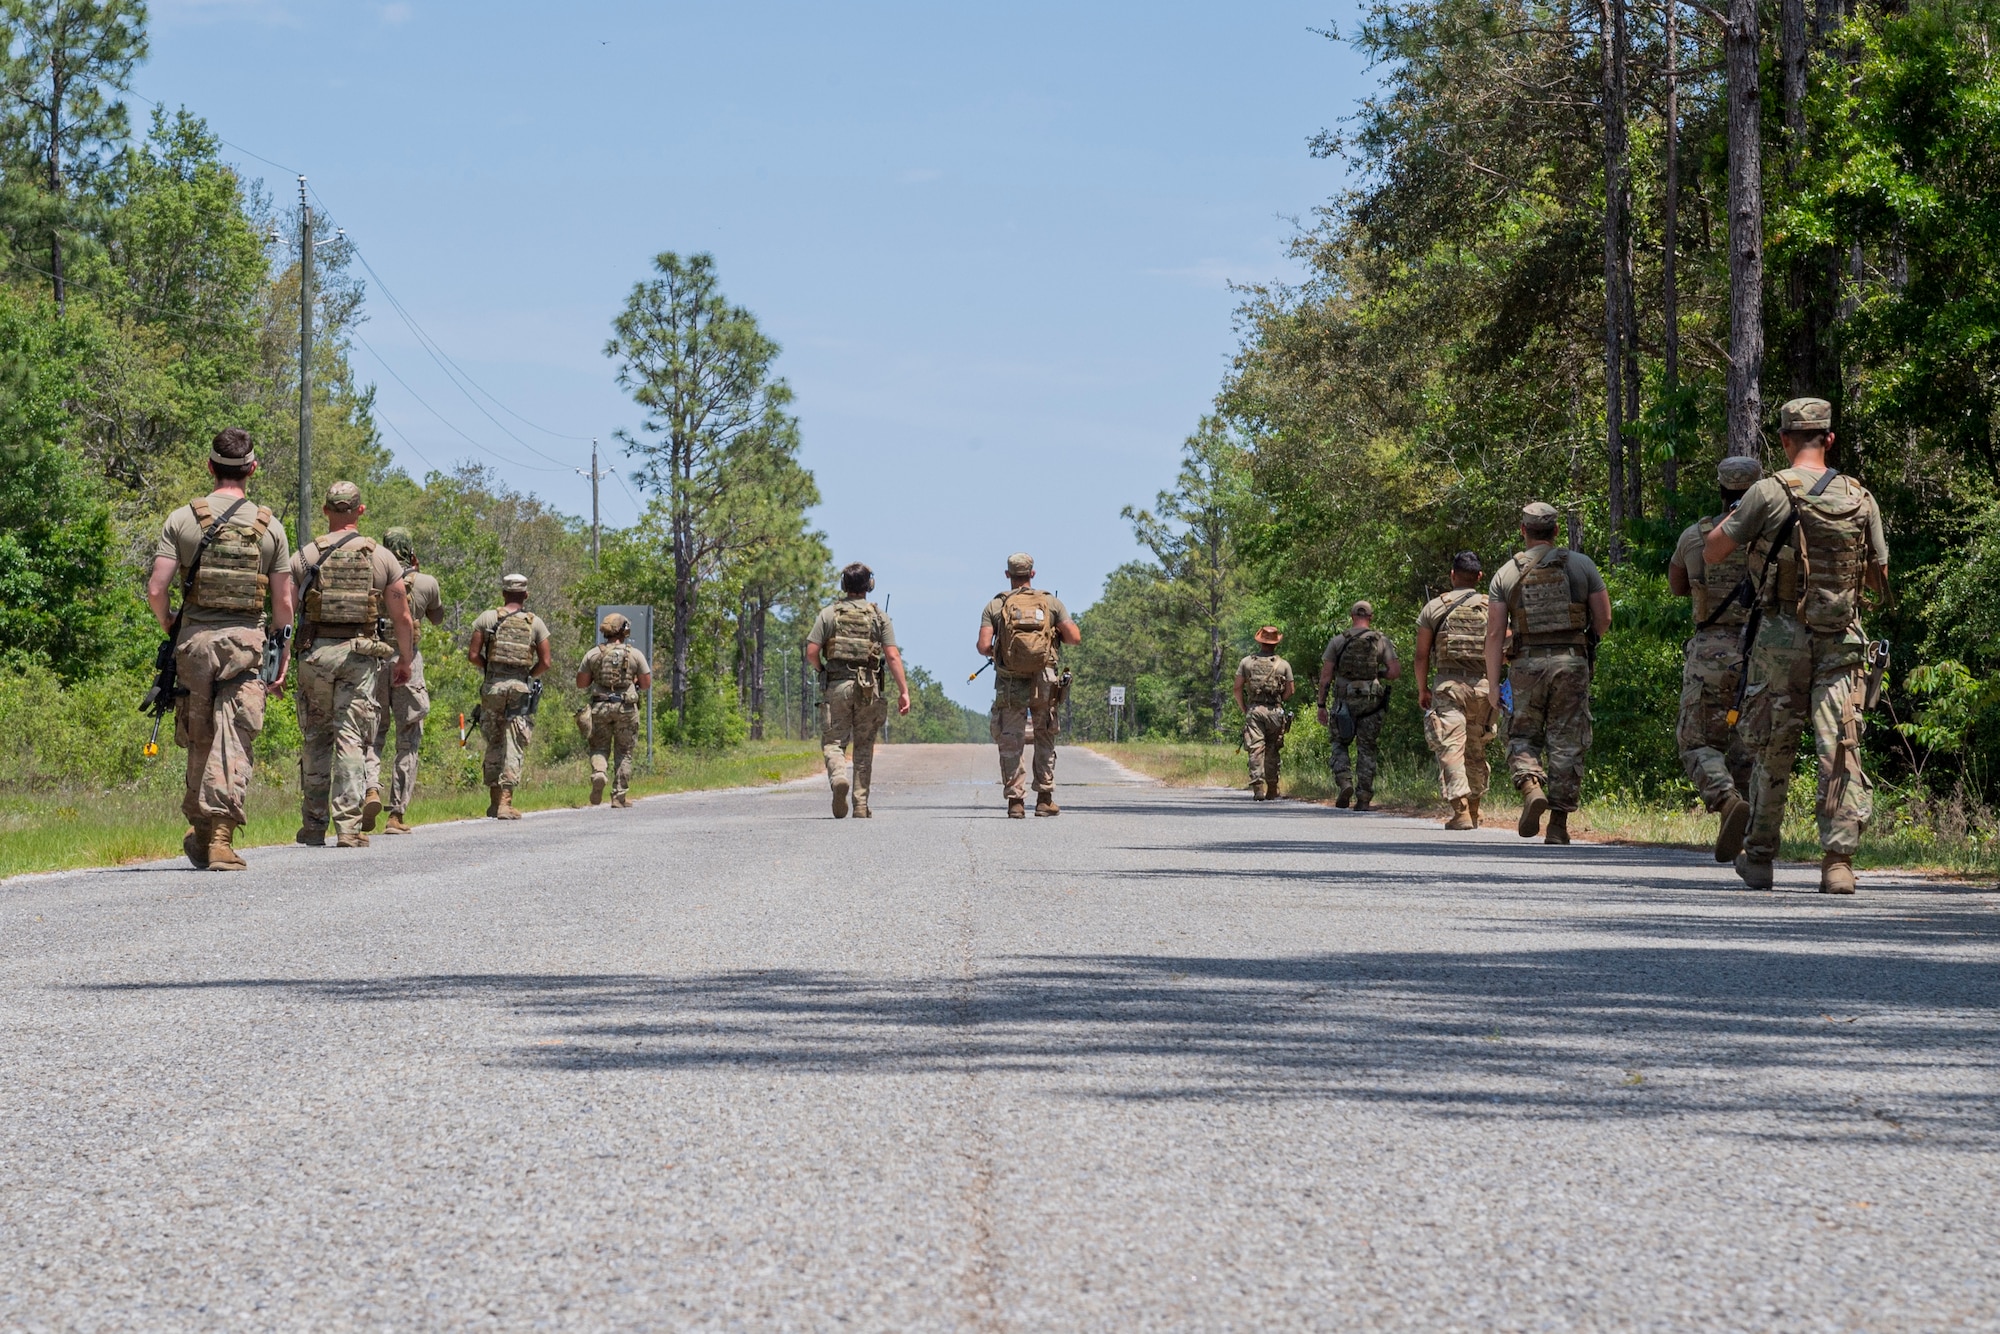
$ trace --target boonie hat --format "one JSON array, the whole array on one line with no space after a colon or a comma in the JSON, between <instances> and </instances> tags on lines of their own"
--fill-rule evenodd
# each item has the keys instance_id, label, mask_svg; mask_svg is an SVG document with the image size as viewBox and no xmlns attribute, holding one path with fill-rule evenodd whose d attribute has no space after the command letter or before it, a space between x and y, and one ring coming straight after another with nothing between
<instances>
[{"instance_id":1,"label":"boonie hat","mask_svg":"<svg viewBox=\"0 0 2000 1334\"><path fill-rule=\"evenodd\" d=\"M1268 625L1260 628L1253 637L1257 643L1273 647L1282 641L1283 636L1277 627Z\"/></svg>"},{"instance_id":2,"label":"boonie hat","mask_svg":"<svg viewBox=\"0 0 2000 1334\"><path fill-rule=\"evenodd\" d=\"M335 481L327 490L324 508L341 512L352 512L361 506L361 495L357 485L348 481Z\"/></svg>"},{"instance_id":3,"label":"boonie hat","mask_svg":"<svg viewBox=\"0 0 2000 1334\"><path fill-rule=\"evenodd\" d=\"M616 637L625 633L629 630L630 623L626 617L616 612L610 612L605 615L600 622L599 629L606 637Z\"/></svg>"},{"instance_id":4,"label":"boonie hat","mask_svg":"<svg viewBox=\"0 0 2000 1334\"><path fill-rule=\"evenodd\" d=\"M1717 479L1722 487L1734 490L1747 489L1762 478L1764 471L1761 463L1757 458L1748 456L1730 456L1722 459L1717 465Z\"/></svg>"},{"instance_id":5,"label":"boonie hat","mask_svg":"<svg viewBox=\"0 0 2000 1334\"><path fill-rule=\"evenodd\" d=\"M1006 563L1008 577L1030 577L1035 571L1035 560L1029 553L1018 553L1011 554Z\"/></svg>"},{"instance_id":6,"label":"boonie hat","mask_svg":"<svg viewBox=\"0 0 2000 1334\"><path fill-rule=\"evenodd\" d=\"M1832 410L1830 402L1819 398L1806 397L1789 400L1780 409L1780 432L1813 432L1830 430L1832 426Z\"/></svg>"},{"instance_id":7,"label":"boonie hat","mask_svg":"<svg viewBox=\"0 0 2000 1334\"><path fill-rule=\"evenodd\" d=\"M503 592L528 592L529 582L525 574L515 573L509 573L502 576L500 585Z\"/></svg>"},{"instance_id":8,"label":"boonie hat","mask_svg":"<svg viewBox=\"0 0 2000 1334\"><path fill-rule=\"evenodd\" d=\"M1372 619L1373 613L1372 603L1366 600L1361 600L1353 604L1350 610L1350 616L1355 617L1368 618Z\"/></svg>"}]
</instances>

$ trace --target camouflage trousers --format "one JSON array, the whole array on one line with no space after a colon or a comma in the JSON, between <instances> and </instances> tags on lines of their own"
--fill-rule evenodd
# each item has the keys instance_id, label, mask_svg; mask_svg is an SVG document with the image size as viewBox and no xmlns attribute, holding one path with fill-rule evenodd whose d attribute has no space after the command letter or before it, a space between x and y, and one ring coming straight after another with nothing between
<instances>
[{"instance_id":1,"label":"camouflage trousers","mask_svg":"<svg viewBox=\"0 0 2000 1334\"><path fill-rule=\"evenodd\" d=\"M590 709L590 732L587 743L592 781L610 777L612 796L617 797L625 795L629 788L639 731L640 716L637 704L615 701L593 703Z\"/></svg>"},{"instance_id":2,"label":"camouflage trousers","mask_svg":"<svg viewBox=\"0 0 2000 1334\"><path fill-rule=\"evenodd\" d=\"M1687 643L1677 733L1677 745L1684 770L1710 812L1719 811L1729 796L1749 792L1753 755L1739 732L1728 724L1727 713L1734 704L1740 664L1740 628L1719 625L1698 633Z\"/></svg>"},{"instance_id":3,"label":"camouflage trousers","mask_svg":"<svg viewBox=\"0 0 2000 1334\"><path fill-rule=\"evenodd\" d=\"M377 732L377 677L389 668L380 653L389 646L370 640L321 638L297 664L297 708L303 743L300 761L302 825L308 829L334 828L337 833L359 833L366 786L366 748Z\"/></svg>"},{"instance_id":4,"label":"camouflage trousers","mask_svg":"<svg viewBox=\"0 0 2000 1334\"><path fill-rule=\"evenodd\" d=\"M1253 783L1262 782L1273 796L1278 790L1281 767L1281 753L1288 721L1281 705L1257 705L1246 710L1244 721L1243 746L1247 754L1249 781Z\"/></svg>"},{"instance_id":5,"label":"camouflage trousers","mask_svg":"<svg viewBox=\"0 0 2000 1334\"><path fill-rule=\"evenodd\" d=\"M264 632L253 627L192 631L181 638L176 650L177 681L189 693L177 701L173 739L187 751L183 813L190 822L211 821L240 826L246 822L245 801L252 772L254 740L264 727L266 691L257 674L263 654Z\"/></svg>"},{"instance_id":6,"label":"camouflage trousers","mask_svg":"<svg viewBox=\"0 0 2000 1334\"><path fill-rule=\"evenodd\" d=\"M393 815L405 814L414 793L421 741L431 702L421 674L421 655L413 662L411 683L395 687L388 664L378 673L376 729L367 747L365 785L367 789L382 789L383 760L393 721L396 741L384 804Z\"/></svg>"},{"instance_id":7,"label":"camouflage trousers","mask_svg":"<svg viewBox=\"0 0 2000 1334\"><path fill-rule=\"evenodd\" d=\"M1852 855L1872 810L1872 784L1860 766L1861 700L1866 644L1859 638L1815 633L1792 616L1766 615L1752 652L1740 730L1755 759L1750 781L1751 822L1744 847L1751 860L1771 861L1779 849L1782 824L1799 741L1809 726L1813 734L1819 770L1816 807L1819 839L1824 852Z\"/></svg>"},{"instance_id":8,"label":"camouflage trousers","mask_svg":"<svg viewBox=\"0 0 2000 1334\"><path fill-rule=\"evenodd\" d=\"M1432 704L1424 719L1425 741L1438 762L1443 796L1450 802L1466 796L1484 796L1490 784L1489 746L1495 736L1494 709L1484 680L1448 675L1438 680L1432 691Z\"/></svg>"},{"instance_id":9,"label":"camouflage trousers","mask_svg":"<svg viewBox=\"0 0 2000 1334\"><path fill-rule=\"evenodd\" d=\"M1371 798L1379 764L1379 740L1387 715L1383 706L1385 686L1371 682L1348 682L1336 679L1332 685L1332 699L1345 699L1355 720L1355 735L1350 743L1344 743L1330 730L1330 767L1338 789L1345 792L1353 789L1360 798ZM1350 762L1350 745L1354 756Z\"/></svg>"},{"instance_id":10,"label":"camouflage trousers","mask_svg":"<svg viewBox=\"0 0 2000 1334\"><path fill-rule=\"evenodd\" d=\"M482 766L485 786L500 786L511 791L520 781L526 753L532 741L533 719L526 711L532 688L531 682L515 679L501 679L485 682L480 701L480 731L486 746Z\"/></svg>"},{"instance_id":11,"label":"camouflage trousers","mask_svg":"<svg viewBox=\"0 0 2000 1334\"><path fill-rule=\"evenodd\" d=\"M845 778L850 784L852 800L865 806L872 781L872 763L876 739L886 717L886 700L879 689L864 691L856 680L830 680L825 687L820 707L823 759L830 786Z\"/></svg>"},{"instance_id":12,"label":"camouflage trousers","mask_svg":"<svg viewBox=\"0 0 2000 1334\"><path fill-rule=\"evenodd\" d=\"M1585 756L1593 738L1590 704L1591 669L1581 649L1571 653L1524 653L1510 664L1508 672L1513 698L1508 745L1508 762L1511 779L1517 790L1531 780L1543 785L1552 809L1569 813L1578 809Z\"/></svg>"},{"instance_id":13,"label":"camouflage trousers","mask_svg":"<svg viewBox=\"0 0 2000 1334\"><path fill-rule=\"evenodd\" d=\"M1032 736L1034 787L1039 795L1053 795L1057 726L1054 714L1054 681L1052 671L1038 678L997 677L995 698L990 715L990 733L998 748L1002 786L1008 801L1025 800L1029 780L1021 762Z\"/></svg>"}]
</instances>

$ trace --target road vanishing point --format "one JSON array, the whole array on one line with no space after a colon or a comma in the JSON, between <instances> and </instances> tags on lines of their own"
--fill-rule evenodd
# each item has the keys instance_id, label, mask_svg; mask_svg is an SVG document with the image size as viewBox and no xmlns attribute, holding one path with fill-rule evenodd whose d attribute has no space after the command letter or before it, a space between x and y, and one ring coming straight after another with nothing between
<instances>
[{"instance_id":1,"label":"road vanishing point","mask_svg":"<svg viewBox=\"0 0 2000 1334\"><path fill-rule=\"evenodd\" d=\"M1991 892L1871 874L1851 901L1819 897L1813 867L1781 867L1775 894L1748 894L1702 853L1445 833L1435 822L1153 785L1080 748L1062 753L1059 819L1006 821L990 747L899 746L880 752L873 821L832 821L823 781L432 827L361 850L253 849L250 874L205 875L168 862L6 881L0 1101L0 1327L25 1330L398 1329L1357 1330L1993 1329L2000 1326L1999 915Z\"/></svg>"}]
</instances>

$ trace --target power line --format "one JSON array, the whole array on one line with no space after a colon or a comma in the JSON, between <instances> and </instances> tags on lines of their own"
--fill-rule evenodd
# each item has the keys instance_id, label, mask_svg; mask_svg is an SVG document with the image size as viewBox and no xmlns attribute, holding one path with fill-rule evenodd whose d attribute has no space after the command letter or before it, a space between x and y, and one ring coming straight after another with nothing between
<instances>
[{"instance_id":1,"label":"power line","mask_svg":"<svg viewBox=\"0 0 2000 1334\"><path fill-rule=\"evenodd\" d=\"M463 431L439 412L411 387L363 336L354 330L353 336L402 387L422 406L448 428L482 453L486 454L509 466L533 471L552 473L574 471L568 467L544 467L510 460Z\"/></svg>"}]
</instances>

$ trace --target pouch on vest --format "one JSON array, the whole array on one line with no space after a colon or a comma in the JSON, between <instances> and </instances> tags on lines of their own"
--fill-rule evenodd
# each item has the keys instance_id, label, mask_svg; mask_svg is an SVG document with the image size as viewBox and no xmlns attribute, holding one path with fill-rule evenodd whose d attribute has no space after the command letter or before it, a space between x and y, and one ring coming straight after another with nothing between
<instances>
[{"instance_id":1,"label":"pouch on vest","mask_svg":"<svg viewBox=\"0 0 2000 1334\"><path fill-rule=\"evenodd\" d=\"M999 633L998 658L1005 671L1017 676L1037 676L1055 666L1057 661L1053 608L1047 595L1035 589L1019 589L1006 594L1002 601Z\"/></svg>"}]
</instances>

